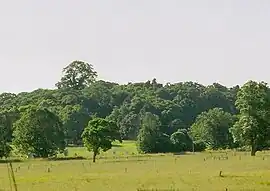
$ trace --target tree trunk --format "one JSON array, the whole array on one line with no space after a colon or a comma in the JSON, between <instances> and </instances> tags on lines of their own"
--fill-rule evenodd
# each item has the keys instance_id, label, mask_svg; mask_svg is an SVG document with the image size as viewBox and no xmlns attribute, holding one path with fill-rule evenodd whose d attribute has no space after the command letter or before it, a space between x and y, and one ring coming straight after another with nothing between
<instances>
[{"instance_id":1,"label":"tree trunk","mask_svg":"<svg viewBox=\"0 0 270 191\"><path fill-rule=\"evenodd\" d=\"M251 152L251 156L255 156L257 149L255 144L252 144Z\"/></svg>"},{"instance_id":2,"label":"tree trunk","mask_svg":"<svg viewBox=\"0 0 270 191\"><path fill-rule=\"evenodd\" d=\"M96 158L97 152L94 151L93 156L93 163L97 162L96 161Z\"/></svg>"}]
</instances>

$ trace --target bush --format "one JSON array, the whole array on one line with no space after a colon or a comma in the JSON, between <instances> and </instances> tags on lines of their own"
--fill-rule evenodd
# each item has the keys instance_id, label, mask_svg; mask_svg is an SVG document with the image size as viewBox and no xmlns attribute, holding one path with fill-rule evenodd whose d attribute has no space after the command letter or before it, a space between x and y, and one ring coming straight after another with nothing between
<instances>
[{"instance_id":1,"label":"bush","mask_svg":"<svg viewBox=\"0 0 270 191\"><path fill-rule=\"evenodd\" d=\"M194 141L193 145L194 143L194 151L196 152L200 152L205 150L206 148L206 144L202 141Z\"/></svg>"},{"instance_id":2,"label":"bush","mask_svg":"<svg viewBox=\"0 0 270 191\"><path fill-rule=\"evenodd\" d=\"M179 130L172 134L170 138L171 143L173 146L174 151L177 152L192 151L192 141L187 132L187 130L183 129L179 129Z\"/></svg>"}]
</instances>

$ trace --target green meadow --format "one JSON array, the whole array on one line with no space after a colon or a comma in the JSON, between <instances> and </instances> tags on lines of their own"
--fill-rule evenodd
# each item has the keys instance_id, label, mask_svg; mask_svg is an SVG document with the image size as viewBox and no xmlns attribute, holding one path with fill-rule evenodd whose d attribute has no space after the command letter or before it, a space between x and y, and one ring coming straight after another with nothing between
<instances>
[{"instance_id":1,"label":"green meadow","mask_svg":"<svg viewBox=\"0 0 270 191\"><path fill-rule=\"evenodd\" d=\"M13 167L18 188L19 191L37 190L38 191L87 191L91 190L106 191L110 190L112 191L127 190L132 191L141 190L180 190L187 191L191 190L210 191L222 191L226 190L233 191L265 191L270 190L270 152L259 152L256 157L251 157L249 153L228 151L195 153L142 155L137 154L135 143L131 142L125 142L121 145L115 145L110 151L100 154L95 165L91 161L91 154L84 148L69 148L69 157L79 156L86 157L86 159L78 160L57 160L53 161L43 160L28 160L21 162L14 162ZM0 163L0 189L8 191L11 190L8 169L6 163ZM64 158L64 156L59 155L59 158Z\"/></svg>"}]
</instances>

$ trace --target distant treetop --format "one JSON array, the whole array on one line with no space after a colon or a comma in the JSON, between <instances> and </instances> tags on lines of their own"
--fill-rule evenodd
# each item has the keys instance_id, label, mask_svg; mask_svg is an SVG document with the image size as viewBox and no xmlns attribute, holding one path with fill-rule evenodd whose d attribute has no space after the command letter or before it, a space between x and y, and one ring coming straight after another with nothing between
<instances>
[{"instance_id":1,"label":"distant treetop","mask_svg":"<svg viewBox=\"0 0 270 191\"><path fill-rule=\"evenodd\" d=\"M95 81L97 77L97 73L98 72L94 71L93 65L82 61L73 61L73 62L63 69L63 75L61 79L57 84L56 82L56 86L58 89L65 88L72 88L78 90L85 89L83 88L87 87Z\"/></svg>"}]
</instances>

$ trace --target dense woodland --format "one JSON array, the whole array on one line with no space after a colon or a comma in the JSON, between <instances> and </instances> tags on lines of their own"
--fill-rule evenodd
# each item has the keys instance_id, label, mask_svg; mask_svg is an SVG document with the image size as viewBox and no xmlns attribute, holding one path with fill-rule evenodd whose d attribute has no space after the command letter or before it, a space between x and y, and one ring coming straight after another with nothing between
<instances>
[{"instance_id":1,"label":"dense woodland","mask_svg":"<svg viewBox=\"0 0 270 191\"><path fill-rule=\"evenodd\" d=\"M24 92L17 94L3 92L0 96L0 122L1 140L0 155L6 157L15 153L25 154L32 153L37 157L45 157L52 156L58 152L63 152L68 145L80 146L84 145L98 155L99 149L106 150L110 148L112 140L136 140L139 151L147 153L167 152L200 151L207 149L224 149L229 148L250 149L253 156L256 151L267 148L270 137L269 130L270 112L269 89L266 83L249 81L242 86L226 87L217 83L207 86L192 82L185 82L161 84L155 79L139 83L130 83L122 85L97 79L97 75L92 65L81 61L74 61L63 70L63 75L56 84L56 89L38 89L32 92ZM107 131L111 126L115 127L114 136L112 136L113 131ZM101 145L100 139L104 139ZM106 127L100 131L101 127Z\"/></svg>"}]
</instances>

